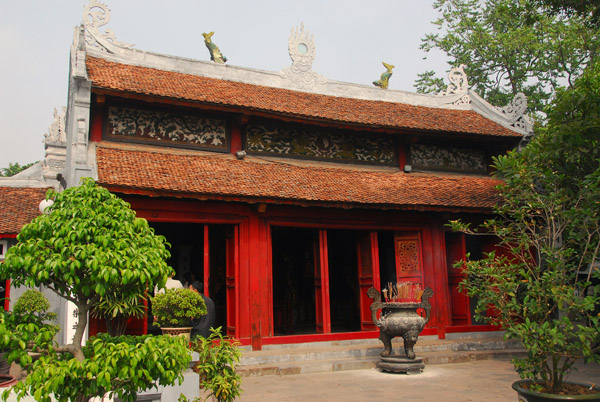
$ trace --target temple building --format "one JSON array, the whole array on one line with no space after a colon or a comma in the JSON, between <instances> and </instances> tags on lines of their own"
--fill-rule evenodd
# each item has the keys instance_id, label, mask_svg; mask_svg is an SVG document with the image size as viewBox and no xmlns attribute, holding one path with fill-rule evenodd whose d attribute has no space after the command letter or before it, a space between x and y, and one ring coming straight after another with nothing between
<instances>
[{"instance_id":1,"label":"temple building","mask_svg":"<svg viewBox=\"0 0 600 402\"><path fill-rule=\"evenodd\" d=\"M213 44L211 61L200 61L143 51L120 42L101 27L109 22L107 7L92 0L85 11L83 24L76 28L71 57L67 111L56 118L64 125L65 137L50 149L66 149L64 156L52 151L42 164L59 155L45 182L58 189L77 185L82 177L90 177L131 204L132 208L171 244L171 264L180 280L200 279L217 308L217 325L257 351L268 344L376 338L379 330L372 324L368 288L382 289L389 283L409 281L433 289L432 315L424 334L445 338L446 334L496 330L474 320L469 299L456 290L462 274L451 266L470 252L471 258L495 247L493 239L468 237L448 230L447 221L458 218L477 223L493 212L499 181L490 176L491 158L517 147L532 133L525 97L518 95L510 105L495 108L469 89L463 66L451 70L448 90L434 96L329 80L311 69L316 53L315 40L303 26L293 29L289 39L290 66L275 72L232 66ZM150 318L129 324L130 333L153 332ZM102 330L102 324L92 319L90 334Z\"/></svg>"}]
</instances>

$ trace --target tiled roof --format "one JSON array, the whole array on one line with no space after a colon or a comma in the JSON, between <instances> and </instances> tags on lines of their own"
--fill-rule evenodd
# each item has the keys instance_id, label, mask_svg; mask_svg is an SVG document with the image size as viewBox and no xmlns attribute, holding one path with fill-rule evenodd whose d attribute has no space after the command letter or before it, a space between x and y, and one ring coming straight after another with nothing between
<instances>
[{"instance_id":1,"label":"tiled roof","mask_svg":"<svg viewBox=\"0 0 600 402\"><path fill-rule=\"evenodd\" d=\"M474 111L427 107L391 102L356 99L323 95L223 80L108 61L100 58L88 57L86 61L88 76L94 87L115 91L203 103L295 117L369 126L378 128L420 130L430 131L520 138L521 135L482 116Z\"/></svg>"},{"instance_id":2,"label":"tiled roof","mask_svg":"<svg viewBox=\"0 0 600 402\"><path fill-rule=\"evenodd\" d=\"M46 188L29 188L7 187L0 187L0 234L18 234L23 226L28 223L40 214L39 209L39 202L43 200L48 189Z\"/></svg>"},{"instance_id":3,"label":"tiled roof","mask_svg":"<svg viewBox=\"0 0 600 402\"><path fill-rule=\"evenodd\" d=\"M295 165L287 163L260 160L250 157L240 160L229 154L214 156L182 152L147 146L142 148L121 144L102 143L97 147L98 183L116 192L187 198L329 206L433 210L468 210L489 211L498 199L495 187L500 182L492 178L445 175L436 176L430 175L408 174L398 171Z\"/></svg>"}]
</instances>

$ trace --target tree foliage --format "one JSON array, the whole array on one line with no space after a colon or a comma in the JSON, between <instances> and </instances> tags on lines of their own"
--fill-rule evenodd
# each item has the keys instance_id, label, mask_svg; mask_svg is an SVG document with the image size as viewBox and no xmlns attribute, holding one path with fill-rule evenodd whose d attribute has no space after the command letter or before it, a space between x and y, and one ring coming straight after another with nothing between
<instances>
[{"instance_id":1,"label":"tree foliage","mask_svg":"<svg viewBox=\"0 0 600 402\"><path fill-rule=\"evenodd\" d=\"M477 299L477 312L483 316L492 305L495 315L484 318L505 328L507 336L520 339L529 354L523 359L515 359L515 365L522 378L541 380L547 391L556 393L576 360L583 357L591 361L600 361L600 271L589 268L599 258L600 244L600 67L590 67L571 89L561 90L548 113L548 125L539 129L530 144L520 153L515 152L496 158L494 164L498 174L505 182L500 188L503 200L497 207L497 217L486 222L483 230L498 237L502 248L478 261L468 260L463 267L467 277L460 286ZM455 229L473 233L462 222L451 222Z\"/></svg>"},{"instance_id":2,"label":"tree foliage","mask_svg":"<svg viewBox=\"0 0 600 402\"><path fill-rule=\"evenodd\" d=\"M600 21L600 0L533 0L531 4L535 7L541 7L547 10L548 13L553 15L560 14L568 16L577 15L590 17L590 24L597 25Z\"/></svg>"},{"instance_id":3,"label":"tree foliage","mask_svg":"<svg viewBox=\"0 0 600 402\"><path fill-rule=\"evenodd\" d=\"M110 393L124 401L135 402L137 392L160 385L172 385L176 380L183 381L183 372L188 366L191 360L186 339L182 337L154 336L124 336L113 338L106 334L91 338L83 349L85 359L81 362L68 353L60 354L51 349L32 365L32 369L24 381L16 385L13 390L20 397L30 394L39 402L50 402L54 400L61 402L73 401L84 402L95 396L104 396Z\"/></svg>"},{"instance_id":4,"label":"tree foliage","mask_svg":"<svg viewBox=\"0 0 600 402\"><path fill-rule=\"evenodd\" d=\"M22 171L34 165L37 162L34 162L27 164L21 166L18 162L16 163L9 163L9 164L8 168L0 168L0 177L9 177L13 176Z\"/></svg>"},{"instance_id":5,"label":"tree foliage","mask_svg":"<svg viewBox=\"0 0 600 402\"><path fill-rule=\"evenodd\" d=\"M124 301L143 296L147 289L162 288L173 271L166 262L170 255L164 237L155 235L146 220L137 218L128 204L88 178L79 186L67 189L59 193L50 189L46 196L55 202L43 214L24 226L17 237L18 243L8 250L2 268L2 277L11 278L13 285L35 287L42 285L75 304L79 316L72 343L60 346L50 343L47 336L37 342L35 347L43 349L42 357L30 366L31 361L23 361L30 372L25 382L20 383L16 389L20 397L30 392L39 401L50 401L50 393L59 401L88 401L90 397L114 392L125 401L135 401L135 392L157 384L169 384L181 377L181 372L189 362L189 354L184 341L170 337L124 337L112 338L105 336L90 339L84 348L82 344L90 309L107 298L119 297ZM12 337L21 346L18 340L22 333L0 323L0 335ZM43 325L33 327L28 323L31 336L48 333Z\"/></svg>"},{"instance_id":6,"label":"tree foliage","mask_svg":"<svg viewBox=\"0 0 600 402\"><path fill-rule=\"evenodd\" d=\"M570 85L597 56L600 45L598 30L587 25L588 16L573 15L569 18L559 15L551 15L532 8L530 1L520 0L437 0L433 5L441 14L435 22L440 32L426 35L420 48L427 52L435 49L445 52L449 57L451 66L467 65L465 71L474 90L491 103L499 106L508 104L517 93L522 92L527 96L530 109L534 112L540 112L549 102L553 93L559 86ZM419 92L440 92L440 81L432 71L420 74L415 86Z\"/></svg>"}]
</instances>

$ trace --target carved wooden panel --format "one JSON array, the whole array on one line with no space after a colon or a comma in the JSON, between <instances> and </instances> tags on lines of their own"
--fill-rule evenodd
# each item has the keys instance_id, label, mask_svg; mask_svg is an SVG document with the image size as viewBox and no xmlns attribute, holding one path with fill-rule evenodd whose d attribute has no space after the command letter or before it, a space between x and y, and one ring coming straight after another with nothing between
<instances>
[{"instance_id":1,"label":"carved wooden panel","mask_svg":"<svg viewBox=\"0 0 600 402\"><path fill-rule=\"evenodd\" d=\"M401 276L412 275L420 273L420 261L419 254L418 239L398 239L396 243L398 260L399 263L398 270Z\"/></svg>"},{"instance_id":2,"label":"carved wooden panel","mask_svg":"<svg viewBox=\"0 0 600 402\"><path fill-rule=\"evenodd\" d=\"M422 144L413 144L410 148L410 158L411 164L414 169L428 169L478 173L486 173L486 161L484 151L465 147L457 147L448 145Z\"/></svg>"},{"instance_id":3,"label":"carved wooden panel","mask_svg":"<svg viewBox=\"0 0 600 402\"><path fill-rule=\"evenodd\" d=\"M249 124L246 129L246 149L248 153L297 157L310 159L333 160L357 163L363 163L387 165L395 165L396 158L394 142L391 137L379 134L366 134L334 129L317 128L291 124L283 124L273 125L267 123L263 124Z\"/></svg>"},{"instance_id":4,"label":"carved wooden panel","mask_svg":"<svg viewBox=\"0 0 600 402\"><path fill-rule=\"evenodd\" d=\"M227 124L225 119L205 116L189 113L166 112L123 107L110 106L108 112L106 138L123 141L144 142L163 145L226 151L228 150L227 132Z\"/></svg>"}]
</instances>

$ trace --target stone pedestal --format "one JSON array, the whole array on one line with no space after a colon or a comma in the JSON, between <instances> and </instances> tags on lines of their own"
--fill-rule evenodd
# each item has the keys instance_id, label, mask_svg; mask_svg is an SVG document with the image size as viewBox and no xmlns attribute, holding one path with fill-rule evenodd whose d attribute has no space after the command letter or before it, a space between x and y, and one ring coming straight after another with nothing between
<instances>
[{"instance_id":1,"label":"stone pedestal","mask_svg":"<svg viewBox=\"0 0 600 402\"><path fill-rule=\"evenodd\" d=\"M390 355L392 356L382 357L381 356L381 360L377 363L376 367L383 371L396 373L411 374L419 374L423 371L425 366L423 362L423 358L415 357L414 359L410 359L405 356Z\"/></svg>"}]
</instances>

